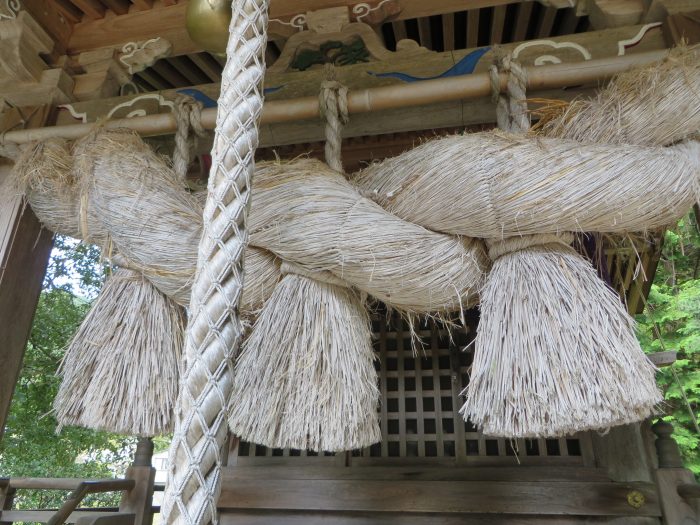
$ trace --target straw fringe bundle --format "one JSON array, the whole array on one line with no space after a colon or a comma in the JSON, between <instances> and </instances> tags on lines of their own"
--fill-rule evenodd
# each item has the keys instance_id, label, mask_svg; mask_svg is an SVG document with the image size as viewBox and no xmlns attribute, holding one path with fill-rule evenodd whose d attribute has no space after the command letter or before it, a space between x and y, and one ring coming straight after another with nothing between
<instances>
[{"instance_id":1,"label":"straw fringe bundle","mask_svg":"<svg viewBox=\"0 0 700 525\"><path fill-rule=\"evenodd\" d=\"M108 280L66 351L59 373L63 380L54 404L59 425L74 425L126 434L151 436L172 431L172 414L177 396L184 327L184 313L182 308L153 287L151 283L136 272L119 268Z\"/></svg>"},{"instance_id":2,"label":"straw fringe bundle","mask_svg":"<svg viewBox=\"0 0 700 525\"><path fill-rule=\"evenodd\" d=\"M316 274L312 279L308 273L285 264L282 271L300 271L303 275L292 273L285 275L260 315L236 362L228 423L232 431L246 440L274 448L305 449L319 451L342 451L365 447L382 439L377 417L379 394L377 386L368 314L357 294L344 286L340 280L328 274Z\"/></svg>"},{"instance_id":3,"label":"straw fringe bundle","mask_svg":"<svg viewBox=\"0 0 700 525\"><path fill-rule=\"evenodd\" d=\"M641 349L634 333L634 324L616 293L600 280L592 266L571 248L572 234L560 236L543 235L490 242L490 253L495 263L481 295L481 318L475 344L475 355L470 382L465 390L466 402L460 412L483 429L484 434L515 438L528 437L562 436L585 430L606 428L648 418L663 397L655 382L655 369Z\"/></svg>"},{"instance_id":4,"label":"straw fringe bundle","mask_svg":"<svg viewBox=\"0 0 700 525\"><path fill-rule=\"evenodd\" d=\"M561 105L543 119L537 127L537 132L546 136L570 139L586 143L630 144L654 146L674 144L687 139L698 138L700 131L700 63L697 52L698 46L689 48L681 47L673 49L663 61L646 67L633 69L619 75L605 87L601 89L595 98L575 101L561 109Z\"/></svg>"},{"instance_id":5,"label":"straw fringe bundle","mask_svg":"<svg viewBox=\"0 0 700 525\"><path fill-rule=\"evenodd\" d=\"M700 145L694 141L667 148L581 143L568 140L518 136L499 132L454 136L430 141L403 154L365 169L353 180L360 190L395 215L436 231L485 238L494 238L564 231L594 231L612 233L623 233L664 227L678 220L693 204L700 175Z\"/></svg>"},{"instance_id":6,"label":"straw fringe bundle","mask_svg":"<svg viewBox=\"0 0 700 525\"><path fill-rule=\"evenodd\" d=\"M482 242L439 234L398 219L358 193L341 175L316 160L303 159L290 163L267 163L258 166L253 194L255 205L250 218L251 244L267 249L286 261L294 262L309 271L329 271L344 281L398 309L419 314L456 310L476 302L476 296L488 269L488 260Z\"/></svg>"},{"instance_id":7,"label":"straw fringe bundle","mask_svg":"<svg viewBox=\"0 0 700 525\"><path fill-rule=\"evenodd\" d=\"M482 241L425 230L488 238L495 267L484 289L479 345L491 349L475 362L475 385L464 413L485 424L489 433L512 435L551 435L641 418L650 413L658 396L648 364L634 341L632 322L613 293L591 275L590 265L563 245L561 238L547 240L540 234L587 230L625 232L662 226L680 216L698 195L698 145L691 143L660 150L621 144L665 145L696 136L700 117L697 102L698 64L682 54L675 55L677 70L666 63L667 76L649 70L620 77L596 101L577 103L541 127L544 134L587 141L518 138L500 134L482 134L434 141L396 158L370 167L355 178L360 192L379 202L386 211L360 196L359 192L322 164L306 160L285 164L269 164L258 169L252 217L252 242L245 275L265 275L253 286L250 302L260 308L276 283L280 294L264 308L240 363L242 382L267 379L260 367L283 358L262 346L263 337L286 335L279 328L287 319L298 328L277 344L292 356L283 365L299 372L300 380L324 400L345 398L352 388L345 382L330 398L313 379L320 377L294 364L309 359L315 340L331 341L321 350L337 353L336 342L350 341L354 350L339 366L356 366L371 349L357 325L356 339L349 339L337 321L323 320L324 303L346 313L352 310L349 289L298 274L325 272L410 314L449 311L474 303L489 263ZM75 216L81 217L77 230L93 239L109 235L118 254L183 305L188 301L202 227L201 204L181 187L171 169L133 133L100 131L80 142L65 162L49 158L63 174L72 165L72 176L65 179L77 198L59 203L58 212L73 215L64 222L49 214L45 223L76 232ZM298 396L278 369L275 380L290 401L285 409L297 443L330 450L343 440L336 432L341 419L331 419L332 438L311 424L317 406ZM573 364L568 377L558 383L539 368L522 368L522 355L539 359L538 346L544 345L549 360L568 366L569 350L574 348L588 369ZM272 419L259 428L256 392L251 392L237 420L250 433L275 442L280 431ZM370 414L368 389L363 388L358 403L345 407L363 442L374 434L357 414ZM36 170L22 179L41 214L52 186L32 183ZM542 381L538 394L555 396L556 415L544 411L543 405L523 397L526 387ZM279 285L280 268L272 253L300 266ZM340 337L304 320L306 315L339 331ZM505 311L513 326L503 326L495 316ZM625 401L618 398L635 380L639 382ZM267 388L265 402L277 399L275 390ZM505 369L505 353L518 360ZM597 386L586 392L576 388L587 382ZM522 409L513 411L513 396L524 404ZM561 303L570 306L554 314L550 309ZM497 357L492 351L510 340ZM550 315L542 323L539 308ZM66 147L54 148L58 159ZM593 371L601 383L585 375ZM511 327L523 330L517 339ZM603 379L615 383L602 389ZM591 140L617 144L590 144ZM248 370L245 361L258 367Z\"/></svg>"}]
</instances>

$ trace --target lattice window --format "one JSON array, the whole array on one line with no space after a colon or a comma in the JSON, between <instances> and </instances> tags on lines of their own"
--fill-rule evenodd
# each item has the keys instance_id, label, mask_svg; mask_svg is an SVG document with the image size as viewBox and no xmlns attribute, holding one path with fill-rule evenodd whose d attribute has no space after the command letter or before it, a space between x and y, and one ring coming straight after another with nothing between
<instances>
[{"instance_id":1,"label":"lattice window","mask_svg":"<svg viewBox=\"0 0 700 525\"><path fill-rule=\"evenodd\" d=\"M446 325L436 321L426 321L415 327L413 337L406 322L396 313L387 318L386 311L380 310L372 317L381 397L379 413L383 438L381 442L365 449L346 454L319 454L303 451L272 449L241 442L232 451L236 457L233 462L268 464L273 457L281 463L311 461L350 466L371 465L405 465L409 463L450 466L528 463L532 464L591 465L593 460L589 435L574 438L525 440L514 441L485 437L469 423L465 423L458 412L463 402L461 392L468 381L468 372L473 358L472 345L478 322L478 310L466 312L466 327L456 323L449 331ZM414 352L416 335L423 348Z\"/></svg>"}]
</instances>

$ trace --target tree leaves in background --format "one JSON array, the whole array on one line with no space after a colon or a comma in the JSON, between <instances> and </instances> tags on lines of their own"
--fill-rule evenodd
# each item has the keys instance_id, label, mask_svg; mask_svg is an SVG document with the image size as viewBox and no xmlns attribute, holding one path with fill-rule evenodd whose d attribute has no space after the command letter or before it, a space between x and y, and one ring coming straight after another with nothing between
<instances>
[{"instance_id":1,"label":"tree leaves in background","mask_svg":"<svg viewBox=\"0 0 700 525\"><path fill-rule=\"evenodd\" d=\"M696 217L691 215L679 223L677 229L666 233L662 255L644 314L638 316L638 334L645 352L663 351L664 347L678 352L677 361L672 367L664 368L657 376L660 385L664 391L667 404L665 408L666 418L675 426L674 437L680 447L686 466L700 476L700 439L683 398L683 391L689 402L691 410L696 414L700 403L700 313L700 236ZM674 377L673 370L679 378L683 390ZM654 329L658 325L661 341Z\"/></svg>"},{"instance_id":2,"label":"tree leaves in background","mask_svg":"<svg viewBox=\"0 0 700 525\"><path fill-rule=\"evenodd\" d=\"M133 454L135 439L74 427L65 427L57 434L57 422L50 411L61 380L55 375L66 347L89 308L90 302L97 294L104 280L105 270L99 261L99 251L93 246L81 244L72 239L57 237L34 320L22 370L15 392L3 439L0 443L0 477L54 477L109 478L123 474ZM65 499L67 492L37 491L18 491L14 508L57 508ZM92 496L85 504L96 506L114 506L118 504L119 493Z\"/></svg>"}]
</instances>

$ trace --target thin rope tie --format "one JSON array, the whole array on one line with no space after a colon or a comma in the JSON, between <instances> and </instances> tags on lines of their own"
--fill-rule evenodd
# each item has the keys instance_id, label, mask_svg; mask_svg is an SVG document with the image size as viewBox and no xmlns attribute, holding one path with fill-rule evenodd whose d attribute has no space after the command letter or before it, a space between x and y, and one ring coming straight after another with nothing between
<instances>
[{"instance_id":1,"label":"thin rope tie","mask_svg":"<svg viewBox=\"0 0 700 525\"><path fill-rule=\"evenodd\" d=\"M216 508L221 486L221 468L228 436L227 407L232 387L233 360L241 342L242 328L238 308L243 286L243 253L248 242L247 219L254 168L254 156L259 140L258 128L263 106L264 56L267 40L268 0L234 0L226 63L223 73L207 198L203 215L203 231L198 250L197 272L193 285L185 347L185 369L175 416L175 431L169 454L169 472L162 512L165 524L205 525L218 523Z\"/></svg>"},{"instance_id":2,"label":"thin rope tie","mask_svg":"<svg viewBox=\"0 0 700 525\"><path fill-rule=\"evenodd\" d=\"M191 97L183 95L179 95L176 101L174 112L177 124L175 139L175 148L173 154L173 169L179 181L183 183L186 181L188 169L190 162L190 141L189 143L190 130L194 131L196 136L201 137L206 133L202 125L201 120L202 104Z\"/></svg>"},{"instance_id":3,"label":"thin rope tie","mask_svg":"<svg viewBox=\"0 0 700 525\"><path fill-rule=\"evenodd\" d=\"M497 106L496 110L497 124L500 129L514 133L524 133L528 131L531 125L528 111L526 91L528 82L526 70L509 54L505 54L498 48L494 51L495 57L494 63L489 67L489 75L492 93L492 99ZM507 94L501 93L501 73L507 73Z\"/></svg>"},{"instance_id":4,"label":"thin rope tie","mask_svg":"<svg viewBox=\"0 0 700 525\"><path fill-rule=\"evenodd\" d=\"M328 64L326 68L326 80L322 83L319 97L320 115L326 120L325 131L326 142L325 147L325 155L326 163L334 170L344 174L342 160L342 131L344 126L348 124L349 120L348 101L347 102L348 88L336 80L335 70L332 64Z\"/></svg>"}]
</instances>

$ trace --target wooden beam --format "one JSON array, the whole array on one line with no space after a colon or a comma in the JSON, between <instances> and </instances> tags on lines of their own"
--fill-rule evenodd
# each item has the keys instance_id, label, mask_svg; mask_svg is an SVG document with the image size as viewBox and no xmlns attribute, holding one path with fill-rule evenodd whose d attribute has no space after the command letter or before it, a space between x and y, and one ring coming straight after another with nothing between
<instances>
[{"instance_id":1,"label":"wooden beam","mask_svg":"<svg viewBox=\"0 0 700 525\"><path fill-rule=\"evenodd\" d=\"M125 43L142 41L159 36L171 42L173 46L172 55L189 54L203 50L192 41L186 31L185 20L187 1L181 0L171 5L164 3L162 7L139 11L133 10L127 14L120 16L101 18L95 16L76 25L68 45L69 53L74 54L106 46L119 46ZM397 0L401 11L393 20L404 20L431 16L437 14L453 13L465 10L465 2L461 0ZM287 21L295 15L309 11L342 6L352 7L359 3L358 0L271 0L270 17L272 21L276 19ZM513 0L471 0L468 5L469 10L509 4ZM369 3L373 5L379 3L375 0ZM274 31L274 21L270 31ZM75 0L83 2L91 0Z\"/></svg>"},{"instance_id":2,"label":"wooden beam","mask_svg":"<svg viewBox=\"0 0 700 525\"><path fill-rule=\"evenodd\" d=\"M153 6L153 0L132 0L132 2L138 11L139 10L147 10L152 8Z\"/></svg>"},{"instance_id":3,"label":"wooden beam","mask_svg":"<svg viewBox=\"0 0 700 525\"><path fill-rule=\"evenodd\" d=\"M588 0L587 7L590 22L594 29L601 29L613 27L619 27L638 24L645 12L645 2L642 0Z\"/></svg>"},{"instance_id":4,"label":"wooden beam","mask_svg":"<svg viewBox=\"0 0 700 525\"><path fill-rule=\"evenodd\" d=\"M355 114L344 131L345 137L486 123L494 121L494 109L487 100L471 99L463 101L439 103L427 110L423 107L404 107L377 114ZM426 85L426 81L408 83L391 75L398 73L417 78L439 77L472 52L472 49L438 53L410 50L389 55L385 60L337 68L338 80L348 87L351 93L360 92L369 88L390 87L417 89ZM64 106L65 110L60 113L58 125L73 129L79 121L92 122L101 118L120 119L135 111L141 111L147 114L160 113L157 118L167 118L171 108L161 103L174 100L180 90L172 89L158 93L140 94L104 100L76 103ZM552 38L553 42L571 42L586 50L594 61L608 58L613 62L637 60L632 56L666 48L661 30L650 30L641 42L628 52L629 56L617 58L619 41L631 38L640 31L641 26L635 26ZM271 111L273 106L284 107L285 102L294 99L317 99L319 86L324 79L322 69L312 69L302 72L277 72L266 76L266 105ZM322 121L310 115L306 120L264 125L261 129L261 141L266 145L292 144L323 139ZM584 58L578 50L570 48L554 49L550 45L542 47L531 46L521 51L519 59L528 67L542 54L555 54L563 63L560 67L573 67ZM470 83L488 71L492 58L487 52L477 64L473 74L433 81L443 91L451 81ZM209 84L191 87L189 92L214 103L219 97L219 84ZM580 90L567 89L547 92L538 92L537 96L564 99L589 94ZM154 86L165 81L154 73L154 77L144 79ZM511 51L519 44L512 43L503 45L504 50ZM596 69L593 62L584 68L591 70ZM533 69L538 75L541 68L537 67ZM6 140L11 140L11 133L6 136ZM461 90L463 99L466 92Z\"/></svg>"},{"instance_id":5,"label":"wooden beam","mask_svg":"<svg viewBox=\"0 0 700 525\"><path fill-rule=\"evenodd\" d=\"M124 15L128 13L131 3L127 0L102 0L103 3L111 10L118 15Z\"/></svg>"},{"instance_id":6,"label":"wooden beam","mask_svg":"<svg viewBox=\"0 0 700 525\"><path fill-rule=\"evenodd\" d=\"M42 228L37 218L13 188L10 176L10 165L0 165L0 320L0 404L0 440L3 434L13 394L22 364L23 358L52 245L52 234ZM48 110L40 108L30 119L32 126L43 126L48 121ZM9 121L17 116L5 111L1 129L8 129Z\"/></svg>"},{"instance_id":7,"label":"wooden beam","mask_svg":"<svg viewBox=\"0 0 700 525\"><path fill-rule=\"evenodd\" d=\"M263 480L240 480L230 479L224 484L218 506L223 510L241 509L318 511L333 512L386 512L417 513L436 512L448 514L459 513L496 513L526 515L548 515L573 514L589 516L648 516L657 517L661 515L654 485L650 483L519 482L457 481L411 481L399 480L391 482L373 479L369 473L364 480L282 480L274 478ZM626 499L631 491L638 491L644 496L644 503L638 508L633 508Z\"/></svg>"},{"instance_id":8,"label":"wooden beam","mask_svg":"<svg viewBox=\"0 0 700 525\"><path fill-rule=\"evenodd\" d=\"M104 17L106 12L106 8L97 0L71 0L72 3L82 11L83 11L88 18L96 19L100 19Z\"/></svg>"},{"instance_id":9,"label":"wooden beam","mask_svg":"<svg viewBox=\"0 0 700 525\"><path fill-rule=\"evenodd\" d=\"M502 42L507 7L504 5L494 7L494 10L492 20L490 38L490 44L501 44Z\"/></svg>"},{"instance_id":10,"label":"wooden beam","mask_svg":"<svg viewBox=\"0 0 700 525\"><path fill-rule=\"evenodd\" d=\"M74 11L72 15L67 12L67 9L60 9L61 5L43 0L22 0L24 8L42 27L54 40L56 43L58 54L64 54L69 44L69 40L73 30L74 24L77 17Z\"/></svg>"}]
</instances>

